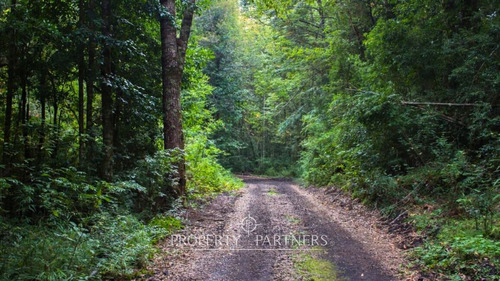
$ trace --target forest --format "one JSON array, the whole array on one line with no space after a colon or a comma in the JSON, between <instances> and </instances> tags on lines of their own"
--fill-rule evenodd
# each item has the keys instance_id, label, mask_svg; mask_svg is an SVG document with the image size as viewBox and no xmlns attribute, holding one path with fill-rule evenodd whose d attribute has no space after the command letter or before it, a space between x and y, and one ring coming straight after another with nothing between
<instances>
[{"instance_id":1,"label":"forest","mask_svg":"<svg viewBox=\"0 0 500 281\"><path fill-rule=\"evenodd\" d=\"M246 185L238 174L291 179L303 186L334 187L390 221L400 220L421 238L405 252L413 268L431 280L500 280L500 5L494 0L43 0L0 0L0 280L129 280L145 276L161 241L185 227L187 222L177 215L185 209L200 208L221 194L235 194ZM338 279L305 278L300 280L334 280Z\"/></svg>"}]
</instances>

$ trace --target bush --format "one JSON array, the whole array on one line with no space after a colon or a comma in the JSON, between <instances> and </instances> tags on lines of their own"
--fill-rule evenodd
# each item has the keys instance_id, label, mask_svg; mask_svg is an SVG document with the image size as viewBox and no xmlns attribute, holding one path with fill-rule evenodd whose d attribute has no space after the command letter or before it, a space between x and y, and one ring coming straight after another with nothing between
<instances>
[{"instance_id":1,"label":"bush","mask_svg":"<svg viewBox=\"0 0 500 281\"><path fill-rule=\"evenodd\" d=\"M187 186L188 196L196 198L236 189L243 186L243 184L240 180L236 178L227 170L218 163L217 156L222 153L213 143L209 141L206 135L200 133L193 137L188 139L186 149L186 157L187 175L188 179Z\"/></svg>"},{"instance_id":2,"label":"bush","mask_svg":"<svg viewBox=\"0 0 500 281\"><path fill-rule=\"evenodd\" d=\"M180 228L180 222L174 219L157 216L149 225L139 220L137 214L133 214L134 209L140 211L143 218L152 217L156 199L168 196L164 194L164 190L175 183L174 165L181 153L174 150L160 152L139 162L136 168L123 177L122 181L111 183L95 180L73 167L53 169L44 166L38 170L30 168L31 172L23 177L22 181L12 177L0 179L1 214L0 219L0 280L96 280L133 275L137 269L147 263L154 250L154 244L171 232Z\"/></svg>"},{"instance_id":3,"label":"bush","mask_svg":"<svg viewBox=\"0 0 500 281\"><path fill-rule=\"evenodd\" d=\"M148 226L153 230L155 242L156 242L162 239L176 231L181 229L184 227L179 219L170 216L158 215L149 222Z\"/></svg>"},{"instance_id":4,"label":"bush","mask_svg":"<svg viewBox=\"0 0 500 281\"><path fill-rule=\"evenodd\" d=\"M99 280L105 277L120 276L133 274L135 269L146 264L154 251L153 242L159 230L154 227L145 225L131 215L114 215L104 211L86 219L87 226L66 221L60 221L52 226L21 224L12 227L12 222L2 221L1 225L2 231L0 254L0 279L5 280L65 280L69 279L82 280Z\"/></svg>"},{"instance_id":5,"label":"bush","mask_svg":"<svg viewBox=\"0 0 500 281\"><path fill-rule=\"evenodd\" d=\"M481 235L476 236L458 237L437 241L432 243L428 243L421 247L415 249L413 254L418 262L424 265L424 270L430 272L444 274L451 277L454 280L464 280L463 277L467 275L468 280L494 280L500 276L500 267L497 266L500 264L500 242L486 238Z\"/></svg>"},{"instance_id":6,"label":"bush","mask_svg":"<svg viewBox=\"0 0 500 281\"><path fill-rule=\"evenodd\" d=\"M132 198L128 198L129 206L133 206L135 212L144 212L147 216L152 217L157 211L167 211L167 209L160 209L160 205L167 206L174 204L174 194L172 194L172 188L177 184L178 178L176 164L184 153L178 149L157 151L153 156L147 156L144 160L138 161L136 168L131 171L124 176L124 181L113 184L121 188L119 192L123 193L130 189L134 189L140 192L132 193ZM160 201L165 201L171 204L158 204Z\"/></svg>"}]
</instances>

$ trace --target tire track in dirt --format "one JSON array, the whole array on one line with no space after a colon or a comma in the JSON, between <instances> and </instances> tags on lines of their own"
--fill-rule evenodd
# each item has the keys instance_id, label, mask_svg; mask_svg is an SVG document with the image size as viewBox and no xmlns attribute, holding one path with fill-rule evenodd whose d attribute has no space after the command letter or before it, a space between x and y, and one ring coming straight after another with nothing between
<instances>
[{"instance_id":1,"label":"tire track in dirt","mask_svg":"<svg viewBox=\"0 0 500 281\"><path fill-rule=\"evenodd\" d=\"M213 233L218 235L239 237L238 244L216 246L209 249L198 249L187 246L165 246L153 269L156 274L142 280L210 280L214 281L227 280L243 281L248 280L303 280L301 276L295 272L292 259L298 253L287 246L266 244L256 245L256 236L288 235L292 233L306 233L320 236L326 235L328 244L323 247L326 251L322 258L332 262L341 272L341 276L351 280L389 281L396 280L397 269L388 267L381 259L388 258L394 262L394 256L390 256L390 242L369 246L370 242L358 235L353 235L352 229L346 230L346 225L338 223L334 212L325 207L313 196L290 181L282 180L265 179L254 177L243 177L246 185L237 197L222 195L200 210L192 210L187 218L190 223L183 231L186 235ZM250 232L245 232L244 220L252 217L258 225ZM374 246L383 248L373 251Z\"/></svg>"},{"instance_id":2,"label":"tire track in dirt","mask_svg":"<svg viewBox=\"0 0 500 281\"><path fill-rule=\"evenodd\" d=\"M341 276L351 280L389 281L398 279L387 271L385 268L366 251L363 243L352 238L350 234L334 221L329 219L329 210L325 209L319 209L319 204L304 196L292 182L277 182L278 190L281 193L286 194L293 205L298 216L302 219L305 229L314 234L327 236L328 244L324 247L327 252L326 259L336 265L339 270Z\"/></svg>"},{"instance_id":3,"label":"tire track in dirt","mask_svg":"<svg viewBox=\"0 0 500 281\"><path fill-rule=\"evenodd\" d=\"M263 251L258 249L254 242L255 235L267 235L269 227L272 223L273 217L268 204L265 204L266 199L266 195L262 192L263 186L259 184L247 183L247 190L235 205L235 215L231 217L227 228L224 233L226 235L236 235L240 237L237 248L241 250L236 250L229 254L225 251L219 253L219 261L215 267L217 269L208 280L271 280L273 275L272 268L276 254L274 251ZM243 223L246 218L253 218L259 225L255 226L255 230L250 233L245 233ZM250 225L245 227L251 227Z\"/></svg>"}]
</instances>

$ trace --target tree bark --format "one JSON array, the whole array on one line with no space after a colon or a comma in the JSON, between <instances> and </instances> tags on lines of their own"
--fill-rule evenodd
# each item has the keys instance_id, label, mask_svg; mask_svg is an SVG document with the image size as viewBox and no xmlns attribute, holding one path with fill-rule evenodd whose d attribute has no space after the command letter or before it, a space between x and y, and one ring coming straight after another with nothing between
<instances>
[{"instance_id":1,"label":"tree bark","mask_svg":"<svg viewBox=\"0 0 500 281\"><path fill-rule=\"evenodd\" d=\"M115 107L113 119L113 144L114 148L119 149L120 149L120 140L119 135L120 137L120 123L121 115L123 104L122 100L124 96L124 95L122 90L117 90L115 100Z\"/></svg>"},{"instance_id":2,"label":"tree bark","mask_svg":"<svg viewBox=\"0 0 500 281\"><path fill-rule=\"evenodd\" d=\"M88 61L86 77L86 91L87 95L86 108L86 132L89 137L87 144L87 161L91 161L93 157L94 140L93 135L93 103L94 93L95 61L95 52L96 44L93 32L95 27L93 23L93 19L90 15L88 18L89 28L92 33L89 38L88 51ZM94 0L89 0L88 5L88 9L91 14L94 10Z\"/></svg>"},{"instance_id":3,"label":"tree bark","mask_svg":"<svg viewBox=\"0 0 500 281\"><path fill-rule=\"evenodd\" d=\"M25 68L28 67L24 64L22 65L23 69L21 72L21 88L22 92L21 99L21 107L19 110L20 115L21 127L23 137L24 155L24 159L26 159L30 158L28 139L27 117L28 115L27 110L28 112L27 103L27 82L28 76L27 72ZM24 58L23 61L27 61Z\"/></svg>"},{"instance_id":4,"label":"tree bark","mask_svg":"<svg viewBox=\"0 0 500 281\"><path fill-rule=\"evenodd\" d=\"M11 131L12 113L13 96L16 89L15 80L16 68L16 55L17 51L15 43L16 41L16 34L13 28L10 33L9 51L8 58L8 71L7 69L8 77L7 86L6 105L5 114L4 133L4 137L2 161L8 165L9 167L10 163L10 157L7 151L9 151L8 145L10 144ZM13 0L12 3L11 13L14 14L17 2L18 1Z\"/></svg>"},{"instance_id":5,"label":"tree bark","mask_svg":"<svg viewBox=\"0 0 500 281\"><path fill-rule=\"evenodd\" d=\"M58 115L59 111L58 98L58 89L57 89L54 76L50 74L50 70L48 73L50 76L52 88L53 106L53 117L52 124L54 129L53 134L51 134L53 146L51 153L54 157L58 154L59 142L60 141L59 134L60 131L58 125Z\"/></svg>"},{"instance_id":6,"label":"tree bark","mask_svg":"<svg viewBox=\"0 0 500 281\"><path fill-rule=\"evenodd\" d=\"M113 107L113 148L116 152L121 150L120 139L120 130L122 115L123 104L124 94L123 90L119 86L115 91L115 95ZM123 170L123 161L120 161L118 157L118 161L113 165L114 170ZM112 73L116 73L116 65L113 61L112 66Z\"/></svg>"},{"instance_id":7,"label":"tree bark","mask_svg":"<svg viewBox=\"0 0 500 281\"><path fill-rule=\"evenodd\" d=\"M55 77L51 75L52 94L53 100L53 118L52 123L55 129L57 130L57 124L58 106L58 90L55 83ZM57 136L55 139L55 142L59 141L58 140Z\"/></svg>"},{"instance_id":8,"label":"tree bark","mask_svg":"<svg viewBox=\"0 0 500 281\"><path fill-rule=\"evenodd\" d=\"M85 69L84 52L84 48L80 46L78 49L79 56L78 69L78 114L79 136L79 165L83 164L84 154L85 150L83 133L84 135L84 119L85 121L84 112L84 89ZM79 28L83 29L84 24L84 20L85 10L84 0L79 0Z\"/></svg>"},{"instance_id":9,"label":"tree bark","mask_svg":"<svg viewBox=\"0 0 500 281\"><path fill-rule=\"evenodd\" d=\"M172 149L176 148L184 150L184 138L182 126L181 87L182 78L185 60L185 56L193 19L195 6L195 0L189 0L184 13L179 37L177 37L177 31L175 26L176 10L175 0L160 0L162 6L168 11L169 15L160 19L162 56L161 60L162 66L163 102L164 144L164 149ZM179 182L174 191L176 196L180 196L185 195L186 177L185 161L183 157L178 164L178 170Z\"/></svg>"},{"instance_id":10,"label":"tree bark","mask_svg":"<svg viewBox=\"0 0 500 281\"><path fill-rule=\"evenodd\" d=\"M38 156L39 162L42 162L44 158L43 151L43 146L45 142L45 134L46 112L46 95L48 87L46 82L47 76L46 69L42 70L40 85L41 90L40 94L41 112L41 118L40 137L38 147L38 151L39 155Z\"/></svg>"},{"instance_id":11,"label":"tree bark","mask_svg":"<svg viewBox=\"0 0 500 281\"><path fill-rule=\"evenodd\" d=\"M104 40L103 47L103 59L102 74L103 78L102 89L102 116L103 138L103 151L104 153L101 168L101 176L104 180L111 181L113 177L113 119L113 106L112 89L110 84L111 76L111 49L108 43ZM111 36L111 28L110 24L111 10L111 0L103 0L102 3L103 29L103 33L105 40Z\"/></svg>"}]
</instances>

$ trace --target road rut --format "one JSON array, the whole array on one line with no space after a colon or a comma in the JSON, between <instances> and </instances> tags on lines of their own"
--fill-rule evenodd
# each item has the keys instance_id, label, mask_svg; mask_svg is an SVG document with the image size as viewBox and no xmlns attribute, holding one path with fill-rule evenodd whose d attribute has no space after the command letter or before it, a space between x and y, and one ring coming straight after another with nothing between
<instances>
[{"instance_id":1,"label":"road rut","mask_svg":"<svg viewBox=\"0 0 500 281\"><path fill-rule=\"evenodd\" d=\"M333 264L342 280L363 280L380 281L403 280L398 273L399 269L398 264L404 261L402 253L395 247L389 237L380 230L362 223L363 218L354 217L345 210L321 201L312 193L289 180L268 179L253 177L244 177L245 187L235 195L222 195L213 200L210 204L197 210L189 210L185 215L187 227L178 234L195 240L199 237L216 236L221 238L218 242L208 239L202 244L179 243L178 239L171 238L166 240L152 270L156 273L146 279L152 280L305 280L294 264L296 256L317 250L321 258ZM295 243L289 241L296 238Z\"/></svg>"}]
</instances>

